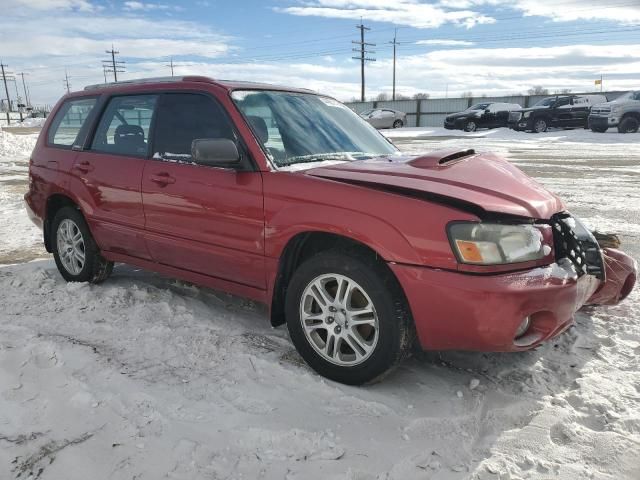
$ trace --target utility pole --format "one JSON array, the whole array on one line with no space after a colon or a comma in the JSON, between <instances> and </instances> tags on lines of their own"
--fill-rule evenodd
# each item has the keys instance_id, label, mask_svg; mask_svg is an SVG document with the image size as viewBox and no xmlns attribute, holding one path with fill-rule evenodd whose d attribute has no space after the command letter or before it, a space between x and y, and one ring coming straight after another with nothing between
<instances>
[{"instance_id":1,"label":"utility pole","mask_svg":"<svg viewBox=\"0 0 640 480\"><path fill-rule=\"evenodd\" d=\"M104 82L106 85L107 81L107 76L106 78L107 69L105 65L103 63L103 68Z\"/></svg>"},{"instance_id":2,"label":"utility pole","mask_svg":"<svg viewBox=\"0 0 640 480\"><path fill-rule=\"evenodd\" d=\"M114 74L114 82L118 83L117 73L125 73L125 61L117 61L115 56L121 52L115 50L112 44L112 48L113 49L104 51L112 56L110 60L103 60L103 68L105 68L105 72L112 73Z\"/></svg>"},{"instance_id":3,"label":"utility pole","mask_svg":"<svg viewBox=\"0 0 640 480\"><path fill-rule=\"evenodd\" d=\"M11 112L12 110L10 98L7 83L7 76L8 72L5 71L5 67L9 66L7 65L6 65L1 62L0 63L0 67L2 74L5 91L7 100L8 111Z\"/></svg>"},{"instance_id":4,"label":"utility pole","mask_svg":"<svg viewBox=\"0 0 640 480\"><path fill-rule=\"evenodd\" d=\"M68 74L67 70L65 68L65 74L64 85L66 88L67 93L70 93L71 87L69 80L70 80Z\"/></svg>"},{"instance_id":5,"label":"utility pole","mask_svg":"<svg viewBox=\"0 0 640 480\"><path fill-rule=\"evenodd\" d=\"M174 74L174 68L173 59L171 56L170 60L170 64L164 65L170 67L171 71L171 75L173 78Z\"/></svg>"},{"instance_id":6,"label":"utility pole","mask_svg":"<svg viewBox=\"0 0 640 480\"><path fill-rule=\"evenodd\" d=\"M376 51L366 49L367 46L375 46L375 44L365 42L365 30L370 30L370 28L364 26L361 18L361 23L355 27L360 30L360 41L352 41L353 44L359 45L359 48L353 48L352 50L356 52L360 52L360 57L352 57L353 59L360 60L361 66L361 101L364 102L365 100L365 61L375 61L375 58L371 58L366 56L368 54L372 54Z\"/></svg>"},{"instance_id":7,"label":"utility pole","mask_svg":"<svg viewBox=\"0 0 640 480\"><path fill-rule=\"evenodd\" d=\"M29 98L29 96L24 76L29 74L24 72L20 72L19 74L22 78L23 90L24 92L26 105L29 107L31 106Z\"/></svg>"},{"instance_id":8,"label":"utility pole","mask_svg":"<svg viewBox=\"0 0 640 480\"><path fill-rule=\"evenodd\" d=\"M392 42L388 42L393 45L393 79L392 96L392 100L395 100L396 86L396 48L399 44L396 39L397 35L397 28L396 28L394 33L394 37Z\"/></svg>"}]
</instances>

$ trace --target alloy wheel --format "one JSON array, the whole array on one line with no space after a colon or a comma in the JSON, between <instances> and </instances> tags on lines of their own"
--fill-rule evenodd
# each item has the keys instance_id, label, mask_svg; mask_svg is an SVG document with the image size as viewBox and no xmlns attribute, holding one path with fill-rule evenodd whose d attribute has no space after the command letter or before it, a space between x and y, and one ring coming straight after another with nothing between
<instances>
[{"instance_id":1,"label":"alloy wheel","mask_svg":"<svg viewBox=\"0 0 640 480\"><path fill-rule=\"evenodd\" d=\"M343 275L330 273L319 276L310 282L303 292L300 302L300 318L305 336L313 348L323 359L340 366L354 366L366 361L373 353L378 342L379 328L378 316L370 297L362 287L353 280Z\"/></svg>"},{"instance_id":2,"label":"alloy wheel","mask_svg":"<svg viewBox=\"0 0 640 480\"><path fill-rule=\"evenodd\" d=\"M57 247L59 256L62 264L67 271L73 275L78 275L84 267L85 261L85 243L81 232L77 224L72 220L67 218L61 221L56 232Z\"/></svg>"},{"instance_id":3,"label":"alloy wheel","mask_svg":"<svg viewBox=\"0 0 640 480\"><path fill-rule=\"evenodd\" d=\"M536 133L541 133L546 131L547 129L547 124L545 120L540 119L535 122L534 129Z\"/></svg>"}]
</instances>

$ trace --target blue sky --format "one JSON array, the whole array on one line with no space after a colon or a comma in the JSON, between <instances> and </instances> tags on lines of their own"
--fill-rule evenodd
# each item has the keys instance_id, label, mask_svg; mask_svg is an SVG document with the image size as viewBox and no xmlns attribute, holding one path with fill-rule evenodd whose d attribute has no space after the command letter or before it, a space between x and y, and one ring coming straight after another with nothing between
<instances>
[{"instance_id":1,"label":"blue sky","mask_svg":"<svg viewBox=\"0 0 640 480\"><path fill-rule=\"evenodd\" d=\"M53 103L63 92L63 79L67 70L73 89L105 80L101 65L112 42L128 65L122 79L170 74L167 63L172 56L177 74L198 74L309 87L345 100L359 96L359 63L353 59L352 47L359 34L355 27L361 16L368 27L367 41L375 44L375 61L367 65L367 97L391 91L391 41L397 27L398 42L397 92L407 95L425 91L436 97L471 91L477 95L520 93L537 84L555 90L589 91L595 89L594 80L604 74L606 89L640 88L640 0L475 0L283 0L151 2L105 0L0 0L0 58L13 73L25 71L34 103Z\"/></svg>"}]
</instances>

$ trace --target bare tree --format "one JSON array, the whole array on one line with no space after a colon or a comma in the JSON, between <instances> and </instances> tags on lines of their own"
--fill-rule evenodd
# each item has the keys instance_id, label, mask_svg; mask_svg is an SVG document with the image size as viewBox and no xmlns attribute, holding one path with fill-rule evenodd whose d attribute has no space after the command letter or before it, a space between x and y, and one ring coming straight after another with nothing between
<instances>
[{"instance_id":1,"label":"bare tree","mask_svg":"<svg viewBox=\"0 0 640 480\"><path fill-rule=\"evenodd\" d=\"M384 92L382 92L378 94L375 100L378 101L387 101L389 98L388 94Z\"/></svg>"},{"instance_id":2,"label":"bare tree","mask_svg":"<svg viewBox=\"0 0 640 480\"><path fill-rule=\"evenodd\" d=\"M461 96L463 98L473 98L473 92L469 91L465 92L463 92Z\"/></svg>"},{"instance_id":3,"label":"bare tree","mask_svg":"<svg viewBox=\"0 0 640 480\"><path fill-rule=\"evenodd\" d=\"M548 95L549 93L548 89L544 88L541 86L534 86L528 90L528 94L531 95Z\"/></svg>"},{"instance_id":4,"label":"bare tree","mask_svg":"<svg viewBox=\"0 0 640 480\"><path fill-rule=\"evenodd\" d=\"M430 95L429 93L425 93L421 92L413 95L412 97L414 100L427 99L431 96Z\"/></svg>"},{"instance_id":5,"label":"bare tree","mask_svg":"<svg viewBox=\"0 0 640 480\"><path fill-rule=\"evenodd\" d=\"M570 89L566 89L567 88L563 89L557 90L554 92L557 94L569 94L573 91Z\"/></svg>"}]
</instances>

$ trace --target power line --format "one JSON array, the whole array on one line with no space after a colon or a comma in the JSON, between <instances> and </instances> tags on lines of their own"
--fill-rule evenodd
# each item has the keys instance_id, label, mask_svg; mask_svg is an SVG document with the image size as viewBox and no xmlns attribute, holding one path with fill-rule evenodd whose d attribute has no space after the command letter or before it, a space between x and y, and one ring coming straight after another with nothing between
<instances>
[{"instance_id":1,"label":"power line","mask_svg":"<svg viewBox=\"0 0 640 480\"><path fill-rule=\"evenodd\" d=\"M372 29L364 26L362 19L360 24L355 27L360 30L360 42L356 41L352 41L353 44L359 45L359 48L353 48L352 50L360 53L360 57L351 57L354 59L359 59L361 64L361 101L364 102L365 100L365 61L375 61L375 58L367 57L368 53L369 54L375 53L375 51L365 49L369 46L375 46L375 43L365 43L365 30L368 31Z\"/></svg>"},{"instance_id":2,"label":"power line","mask_svg":"<svg viewBox=\"0 0 640 480\"><path fill-rule=\"evenodd\" d=\"M174 75L174 68L173 57L171 57L170 60L170 64L166 65L164 65L170 67L171 73L172 78Z\"/></svg>"},{"instance_id":3,"label":"power line","mask_svg":"<svg viewBox=\"0 0 640 480\"><path fill-rule=\"evenodd\" d=\"M103 60L103 66L108 65L105 71L107 73L113 73L114 77L114 82L118 83L117 82L117 73L125 73L125 61L116 61L115 56L121 52L115 50L112 44L112 50L106 50L105 53L111 54L111 60Z\"/></svg>"},{"instance_id":4,"label":"power line","mask_svg":"<svg viewBox=\"0 0 640 480\"><path fill-rule=\"evenodd\" d=\"M25 102L28 107L32 106L31 105L29 98L29 93L27 88L25 79L25 75L29 75L30 74L23 72L19 72L21 73L18 73L22 78L23 89L25 97Z\"/></svg>"},{"instance_id":5,"label":"power line","mask_svg":"<svg viewBox=\"0 0 640 480\"><path fill-rule=\"evenodd\" d=\"M4 86L6 95L8 110L11 113L12 109L10 97L7 84L7 76L8 72L5 71L5 67L9 66L4 64L0 61L0 67L3 79Z\"/></svg>"},{"instance_id":6,"label":"power line","mask_svg":"<svg viewBox=\"0 0 640 480\"><path fill-rule=\"evenodd\" d=\"M70 80L67 70L65 68L65 77L63 83L66 89L67 93L68 94L69 94L71 89Z\"/></svg>"},{"instance_id":7,"label":"power line","mask_svg":"<svg viewBox=\"0 0 640 480\"><path fill-rule=\"evenodd\" d=\"M394 35L393 41L388 43L390 43L393 45L393 73L392 100L394 100L395 102L396 86L396 48L399 44L399 42L397 42L397 30L396 28Z\"/></svg>"}]
</instances>

